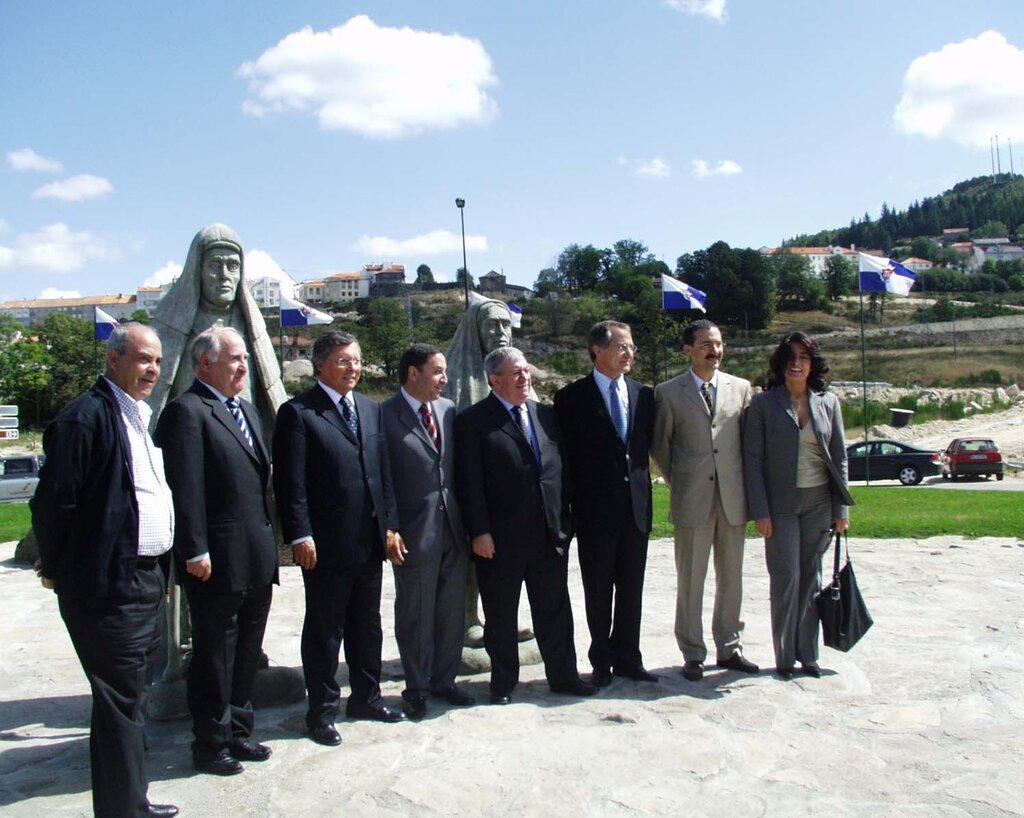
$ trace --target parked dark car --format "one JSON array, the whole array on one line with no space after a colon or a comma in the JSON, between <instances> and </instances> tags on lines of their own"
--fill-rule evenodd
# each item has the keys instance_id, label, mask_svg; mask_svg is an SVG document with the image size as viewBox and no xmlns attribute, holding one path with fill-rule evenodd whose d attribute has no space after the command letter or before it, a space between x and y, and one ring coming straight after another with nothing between
<instances>
[{"instance_id":1,"label":"parked dark car","mask_svg":"<svg viewBox=\"0 0 1024 818\"><path fill-rule=\"evenodd\" d=\"M848 473L850 481L870 479L897 479L904 485L916 485L926 476L939 474L941 466L941 453L894 440L875 440L852 444L847 447L848 463Z\"/></svg>"},{"instance_id":2,"label":"parked dark car","mask_svg":"<svg viewBox=\"0 0 1024 818\"><path fill-rule=\"evenodd\" d=\"M997 480L1003 480L1003 463L1000 451L992 439L976 437L965 437L953 439L942 455L942 475L944 479L955 479L965 476L996 476Z\"/></svg>"}]
</instances>

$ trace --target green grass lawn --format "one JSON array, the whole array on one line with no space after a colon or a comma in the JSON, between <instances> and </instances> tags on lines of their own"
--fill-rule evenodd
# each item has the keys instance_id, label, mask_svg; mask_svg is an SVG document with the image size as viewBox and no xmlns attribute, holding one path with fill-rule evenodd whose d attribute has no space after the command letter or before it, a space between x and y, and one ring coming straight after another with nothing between
<instances>
[{"instance_id":1,"label":"green grass lawn","mask_svg":"<svg viewBox=\"0 0 1024 818\"><path fill-rule=\"evenodd\" d=\"M858 504L851 510L851 535L858 537L893 538L919 538L941 535L1020 537L1024 531L1024 499L1019 492L954 490L927 490L898 487L853 486L851 491ZM0 504L0 542L22 539L30 527L30 515L27 503ZM669 538L673 536L672 526L668 522L668 488L657 483L654 487L654 529L651 538ZM752 522L748 527L748 536L756 537Z\"/></svg>"},{"instance_id":2,"label":"green grass lawn","mask_svg":"<svg viewBox=\"0 0 1024 818\"><path fill-rule=\"evenodd\" d=\"M0 542L5 542L22 539L31 527L31 517L28 502L14 502L0 505Z\"/></svg>"},{"instance_id":3,"label":"green grass lawn","mask_svg":"<svg viewBox=\"0 0 1024 818\"><path fill-rule=\"evenodd\" d=\"M892 538L918 538L941 535L959 535L970 538L983 536L1020 537L1024 531L1024 500L1019 493L1004 491L928 490L897 487L854 486L850 489L857 503L851 510L851 535L857 537ZM654 530L651 537L672 537L672 526L667 522L668 490L664 485L654 485ZM757 536L752 523L748 527L748 537Z\"/></svg>"}]
</instances>

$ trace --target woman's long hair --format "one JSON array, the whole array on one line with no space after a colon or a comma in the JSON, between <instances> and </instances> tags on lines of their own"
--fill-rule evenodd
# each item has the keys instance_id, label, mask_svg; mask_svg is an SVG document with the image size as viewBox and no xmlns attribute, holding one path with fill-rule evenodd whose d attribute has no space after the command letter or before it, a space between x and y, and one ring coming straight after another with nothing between
<instances>
[{"instance_id":1,"label":"woman's long hair","mask_svg":"<svg viewBox=\"0 0 1024 818\"><path fill-rule=\"evenodd\" d=\"M808 389L820 394L826 390L826 384L825 377L830 371L820 347L810 336L800 330L788 333L784 336L770 358L769 365L770 372L767 383L767 388L771 388L785 384L785 370L793 358L791 344L796 343L804 347L810 356L811 360L811 369L808 379Z\"/></svg>"}]
</instances>

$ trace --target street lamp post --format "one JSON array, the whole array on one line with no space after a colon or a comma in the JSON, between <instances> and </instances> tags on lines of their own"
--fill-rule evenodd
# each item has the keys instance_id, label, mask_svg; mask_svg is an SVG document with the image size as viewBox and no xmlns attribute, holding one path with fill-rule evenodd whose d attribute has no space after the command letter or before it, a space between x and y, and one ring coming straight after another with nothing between
<instances>
[{"instance_id":1,"label":"street lamp post","mask_svg":"<svg viewBox=\"0 0 1024 818\"><path fill-rule=\"evenodd\" d=\"M467 310L469 306L468 291L468 276L469 278L466 256L464 213L465 200L462 198L456 198L455 203L460 212L461 230L462 234L463 264L464 289L465 301L465 306Z\"/></svg>"}]
</instances>

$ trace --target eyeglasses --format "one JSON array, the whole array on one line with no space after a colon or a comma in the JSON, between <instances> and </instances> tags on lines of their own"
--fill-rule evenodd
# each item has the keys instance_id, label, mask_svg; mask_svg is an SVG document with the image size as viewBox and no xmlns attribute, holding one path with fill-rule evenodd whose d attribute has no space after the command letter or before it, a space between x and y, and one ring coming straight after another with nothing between
<instances>
[{"instance_id":1,"label":"eyeglasses","mask_svg":"<svg viewBox=\"0 0 1024 818\"><path fill-rule=\"evenodd\" d=\"M345 369L362 367L362 358L346 358L342 357L335 360L335 363L337 367Z\"/></svg>"},{"instance_id":2,"label":"eyeglasses","mask_svg":"<svg viewBox=\"0 0 1024 818\"><path fill-rule=\"evenodd\" d=\"M617 345L617 350L622 353L627 353L636 354L637 348L634 344L628 343L621 343Z\"/></svg>"}]
</instances>

